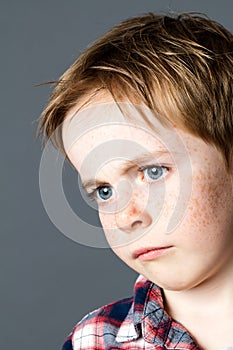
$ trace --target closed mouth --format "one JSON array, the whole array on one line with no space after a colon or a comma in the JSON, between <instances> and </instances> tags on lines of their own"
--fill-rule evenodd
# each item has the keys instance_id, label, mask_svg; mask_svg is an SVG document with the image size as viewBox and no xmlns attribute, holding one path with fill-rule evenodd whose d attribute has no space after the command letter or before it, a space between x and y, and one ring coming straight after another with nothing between
<instances>
[{"instance_id":1,"label":"closed mouth","mask_svg":"<svg viewBox=\"0 0 233 350\"><path fill-rule=\"evenodd\" d=\"M151 251L159 251L157 252L173 247L171 246L166 246L162 247L153 247L143 248L139 249L134 252L133 253L132 255L134 259L137 259L140 255L148 253Z\"/></svg>"}]
</instances>

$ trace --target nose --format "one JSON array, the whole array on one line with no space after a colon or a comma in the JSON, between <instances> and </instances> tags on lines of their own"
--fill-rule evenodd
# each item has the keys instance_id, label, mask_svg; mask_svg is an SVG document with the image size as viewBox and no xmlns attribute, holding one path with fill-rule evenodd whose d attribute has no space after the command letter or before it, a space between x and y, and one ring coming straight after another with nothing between
<instances>
[{"instance_id":1,"label":"nose","mask_svg":"<svg viewBox=\"0 0 233 350\"><path fill-rule=\"evenodd\" d=\"M115 215L115 219L117 227L122 231L126 233L132 233L136 231L142 231L149 227L151 225L152 221L151 215L149 214L147 209L145 205L143 208L142 202L137 202L133 200L129 203L128 203L127 207L123 209L118 211Z\"/></svg>"}]
</instances>

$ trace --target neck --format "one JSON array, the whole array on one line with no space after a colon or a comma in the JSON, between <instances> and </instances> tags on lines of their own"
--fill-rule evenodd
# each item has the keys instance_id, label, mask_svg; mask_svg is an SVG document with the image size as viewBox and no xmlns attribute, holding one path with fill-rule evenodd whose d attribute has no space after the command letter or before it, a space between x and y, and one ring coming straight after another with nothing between
<instances>
[{"instance_id":1,"label":"neck","mask_svg":"<svg viewBox=\"0 0 233 350\"><path fill-rule=\"evenodd\" d=\"M179 321L180 318L188 318L199 315L203 318L203 314L210 318L214 315L216 316L216 311L219 316L228 316L233 317L233 267L232 265L215 275L209 278L197 285L191 288L181 291L164 290L164 298L165 308L170 316Z\"/></svg>"},{"instance_id":2,"label":"neck","mask_svg":"<svg viewBox=\"0 0 233 350\"><path fill-rule=\"evenodd\" d=\"M164 290L164 305L167 312L173 319L181 323L190 333L194 339L199 345L202 350L219 350L220 348L224 348L233 344L232 323L233 325L233 265L228 269L224 269L224 271L213 277L206 280L192 288L182 291L176 291Z\"/></svg>"}]
</instances>

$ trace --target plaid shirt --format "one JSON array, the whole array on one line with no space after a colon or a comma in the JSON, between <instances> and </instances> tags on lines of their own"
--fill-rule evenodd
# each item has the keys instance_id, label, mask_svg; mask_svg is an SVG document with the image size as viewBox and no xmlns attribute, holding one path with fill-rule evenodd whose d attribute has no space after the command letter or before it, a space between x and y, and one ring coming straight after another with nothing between
<instances>
[{"instance_id":1,"label":"plaid shirt","mask_svg":"<svg viewBox=\"0 0 233 350\"><path fill-rule=\"evenodd\" d=\"M168 349L201 350L184 327L179 323L170 318L164 310L162 294L161 290L158 286L146 279L140 274L134 286L134 296L123 300L106 305L88 314L78 323L64 343L62 350L83 350L112 349L134 349L132 350L152 349L163 350Z\"/></svg>"}]
</instances>

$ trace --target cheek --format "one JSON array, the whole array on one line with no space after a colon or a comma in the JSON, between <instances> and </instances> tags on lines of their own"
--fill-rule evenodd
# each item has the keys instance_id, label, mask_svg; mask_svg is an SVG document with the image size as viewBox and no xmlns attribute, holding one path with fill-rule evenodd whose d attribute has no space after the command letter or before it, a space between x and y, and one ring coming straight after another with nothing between
<instances>
[{"instance_id":1,"label":"cheek","mask_svg":"<svg viewBox=\"0 0 233 350\"><path fill-rule=\"evenodd\" d=\"M152 184L150 187L150 193L148 203L148 210L150 214L153 219L153 224L155 224L157 229L162 232L166 232L166 229L172 217L179 211L179 213L184 213L185 204L187 208L187 202L185 195L188 191L184 190L179 182L179 178L176 174L163 182L156 184ZM179 218L179 215L176 217Z\"/></svg>"},{"instance_id":2,"label":"cheek","mask_svg":"<svg viewBox=\"0 0 233 350\"><path fill-rule=\"evenodd\" d=\"M99 212L99 216L102 226L104 230L110 230L115 228L114 223L113 216L112 214L108 214Z\"/></svg>"},{"instance_id":3,"label":"cheek","mask_svg":"<svg viewBox=\"0 0 233 350\"><path fill-rule=\"evenodd\" d=\"M107 215L106 211L99 211L99 216L104 233L107 240L111 248L114 250L114 247L116 247L123 244L124 242L124 240L120 234L116 224L115 215L111 213L108 213Z\"/></svg>"},{"instance_id":4,"label":"cheek","mask_svg":"<svg viewBox=\"0 0 233 350\"><path fill-rule=\"evenodd\" d=\"M122 246L124 247L112 247L112 250L116 256L117 256L125 263L129 266L132 266L130 267L134 268L132 264L132 258L130 256L129 252L129 248L126 246Z\"/></svg>"},{"instance_id":5,"label":"cheek","mask_svg":"<svg viewBox=\"0 0 233 350\"><path fill-rule=\"evenodd\" d=\"M229 206L231 203L228 186L227 187L227 182L223 181L219 181L217 182L210 178L204 179L196 182L196 189L197 195L193 199L194 206L195 210L193 212L193 217L197 218L202 219L202 224L206 225L216 220L219 220L223 214L231 208Z\"/></svg>"},{"instance_id":6,"label":"cheek","mask_svg":"<svg viewBox=\"0 0 233 350\"><path fill-rule=\"evenodd\" d=\"M113 209L110 210L108 207L108 210L104 208L99 208L99 217L101 222L102 228L103 228L106 235L110 232L116 229L116 224L113 212Z\"/></svg>"},{"instance_id":7,"label":"cheek","mask_svg":"<svg viewBox=\"0 0 233 350\"><path fill-rule=\"evenodd\" d=\"M218 239L222 239L225 232L225 236L230 227L231 227L233 214L232 207L232 198L230 182L227 176L217 174L208 175L202 174L193 178L193 185L191 197L188 205L187 212L184 220L184 224L187 228L188 232L194 232L197 234L193 236L194 241L208 241L212 244Z\"/></svg>"}]
</instances>

